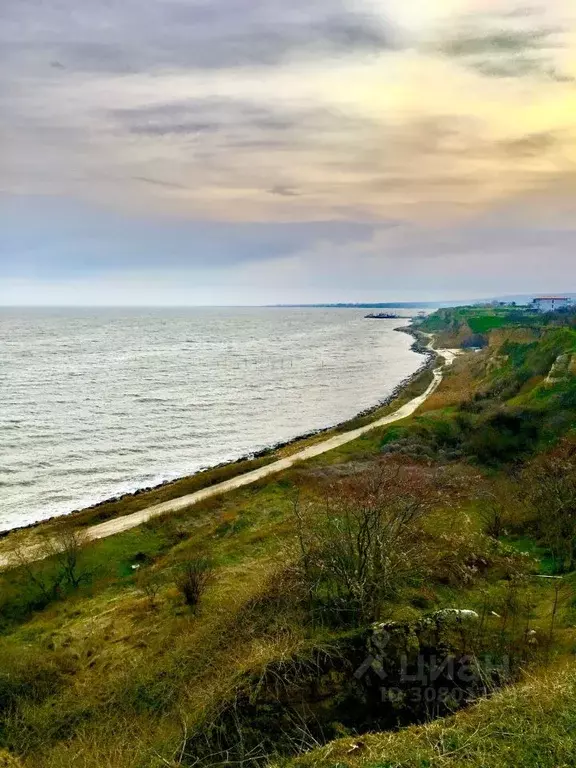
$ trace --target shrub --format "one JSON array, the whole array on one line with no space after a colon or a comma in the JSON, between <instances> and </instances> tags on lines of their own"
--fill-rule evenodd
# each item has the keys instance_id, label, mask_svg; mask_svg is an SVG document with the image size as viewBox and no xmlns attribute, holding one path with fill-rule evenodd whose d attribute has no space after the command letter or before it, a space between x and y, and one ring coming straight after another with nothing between
<instances>
[{"instance_id":1,"label":"shrub","mask_svg":"<svg viewBox=\"0 0 576 768\"><path fill-rule=\"evenodd\" d=\"M150 607L155 609L157 601L157 596L163 585L163 580L161 574L156 571L145 570L139 572L136 578L136 585L139 590L141 590L148 600Z\"/></svg>"},{"instance_id":2,"label":"shrub","mask_svg":"<svg viewBox=\"0 0 576 768\"><path fill-rule=\"evenodd\" d=\"M415 459L432 459L437 458L435 451L431 446L422 441L422 438L412 435L397 440L386 444L382 447L381 452L384 455L400 454Z\"/></svg>"},{"instance_id":3,"label":"shrub","mask_svg":"<svg viewBox=\"0 0 576 768\"><path fill-rule=\"evenodd\" d=\"M176 580L176 585L183 596L187 605L192 608L196 607L205 591L213 579L214 570L208 558L202 557L195 557L184 563Z\"/></svg>"},{"instance_id":4,"label":"shrub","mask_svg":"<svg viewBox=\"0 0 576 768\"><path fill-rule=\"evenodd\" d=\"M464 448L467 454L476 457L482 464L493 465L517 460L534 449L540 437L542 428L542 419L540 414L536 411L528 409L512 409L503 407L494 412L470 434L465 443Z\"/></svg>"},{"instance_id":5,"label":"shrub","mask_svg":"<svg viewBox=\"0 0 576 768\"><path fill-rule=\"evenodd\" d=\"M564 384L563 382L562 390L558 395L558 403L559 407L574 410L576 410L576 382L572 376Z\"/></svg>"},{"instance_id":6,"label":"shrub","mask_svg":"<svg viewBox=\"0 0 576 768\"><path fill-rule=\"evenodd\" d=\"M382 604L396 593L401 585L418 575L424 560L425 541L420 524L421 518L438 501L438 489L435 476L418 468L381 463L375 469L350 478L345 478L325 488L322 499L304 508L299 504L295 505L301 576L307 588L313 616L332 623L361 626L378 618Z\"/></svg>"},{"instance_id":7,"label":"shrub","mask_svg":"<svg viewBox=\"0 0 576 768\"><path fill-rule=\"evenodd\" d=\"M532 514L532 523L539 538L549 549L553 559L554 569L559 573L576 570L576 445L570 440L566 439L550 453L538 458L524 471L519 488L519 495Z\"/></svg>"},{"instance_id":8,"label":"shrub","mask_svg":"<svg viewBox=\"0 0 576 768\"><path fill-rule=\"evenodd\" d=\"M478 513L483 525L484 532L489 538L498 539L505 533L510 521L510 510L509 499L502 494L487 493L481 498Z\"/></svg>"}]
</instances>

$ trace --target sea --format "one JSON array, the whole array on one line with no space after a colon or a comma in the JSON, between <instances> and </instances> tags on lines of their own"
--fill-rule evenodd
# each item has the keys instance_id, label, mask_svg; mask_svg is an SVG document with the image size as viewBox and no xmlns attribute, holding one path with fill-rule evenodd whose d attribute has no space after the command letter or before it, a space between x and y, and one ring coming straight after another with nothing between
<instances>
[{"instance_id":1,"label":"sea","mask_svg":"<svg viewBox=\"0 0 576 768\"><path fill-rule=\"evenodd\" d=\"M365 310L349 308L38 309L0 308L0 532L79 509L115 496L172 480L341 422L387 398L399 384L422 365L424 357L411 349L412 337L393 329L409 323L410 310L402 321L365 319Z\"/></svg>"}]
</instances>

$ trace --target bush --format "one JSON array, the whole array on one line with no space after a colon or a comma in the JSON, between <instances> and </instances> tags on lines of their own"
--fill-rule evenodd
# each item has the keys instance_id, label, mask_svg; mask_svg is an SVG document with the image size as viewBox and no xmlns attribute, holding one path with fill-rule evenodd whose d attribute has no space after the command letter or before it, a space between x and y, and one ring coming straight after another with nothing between
<instances>
[{"instance_id":1,"label":"bush","mask_svg":"<svg viewBox=\"0 0 576 768\"><path fill-rule=\"evenodd\" d=\"M136 585L139 590L141 590L148 600L150 607L155 609L157 601L157 597L163 585L163 579L161 574L157 571L145 570L139 572L136 577Z\"/></svg>"},{"instance_id":2,"label":"bush","mask_svg":"<svg viewBox=\"0 0 576 768\"><path fill-rule=\"evenodd\" d=\"M208 558L202 557L195 557L184 563L176 580L176 585L183 596L187 605L192 608L196 607L205 591L213 579L214 570Z\"/></svg>"},{"instance_id":3,"label":"bush","mask_svg":"<svg viewBox=\"0 0 576 768\"><path fill-rule=\"evenodd\" d=\"M494 412L470 434L464 445L465 452L469 455L476 457L480 462L492 466L517 460L535 449L541 434L542 426L542 419L540 414L536 411L528 409L512 409L503 407Z\"/></svg>"},{"instance_id":4,"label":"bush","mask_svg":"<svg viewBox=\"0 0 576 768\"><path fill-rule=\"evenodd\" d=\"M561 573L576 570L576 446L573 441L566 439L550 452L536 459L522 474L519 490L519 495L531 514L533 527L540 541L549 548L553 561L554 571Z\"/></svg>"},{"instance_id":5,"label":"bush","mask_svg":"<svg viewBox=\"0 0 576 768\"><path fill-rule=\"evenodd\" d=\"M435 459L437 456L433 448L414 435L402 438L384 445L380 451L384 455L400 454L415 459Z\"/></svg>"},{"instance_id":6,"label":"bush","mask_svg":"<svg viewBox=\"0 0 576 768\"><path fill-rule=\"evenodd\" d=\"M299 504L294 505L300 556L300 574L307 591L312 616L328 623L361 626L378 619L383 603L395 595L400 587L416 577L422 569L426 547L420 520L438 501L439 488L435 475L416 468L383 463L373 470L345 479L326 487L321 500L304 508Z\"/></svg>"}]
</instances>

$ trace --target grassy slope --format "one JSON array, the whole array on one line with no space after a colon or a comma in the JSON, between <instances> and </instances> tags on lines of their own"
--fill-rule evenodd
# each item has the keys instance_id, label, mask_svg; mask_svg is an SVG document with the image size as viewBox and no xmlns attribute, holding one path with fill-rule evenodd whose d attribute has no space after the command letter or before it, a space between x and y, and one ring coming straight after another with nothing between
<instances>
[{"instance_id":1,"label":"grassy slope","mask_svg":"<svg viewBox=\"0 0 576 768\"><path fill-rule=\"evenodd\" d=\"M263 484L252 486L95 544L86 551L84 565L92 574L90 582L44 606L31 606L35 591L23 572L14 571L0 577L1 626L0 649L0 706L7 708L0 729L0 744L21 755L25 766L37 768L102 768L151 768L177 764L183 734L202 726L207 712L218 711L248 673L256 674L270 663L306 652L311 646L333 642L338 635L310 630L295 617L261 614L267 598L292 554L290 512L295 486L304 490L335 464L368 462L378 455L383 443L394 439L395 427L372 431L359 440ZM574 675L566 679L508 690L454 720L393 735L361 737L366 746L351 756L349 740L307 757L308 763L328 766L356 761L374 765L481 765L569 765L561 752L569 747L562 723L575 715L569 694L574 688ZM527 355L514 350L489 373L492 350L459 359L436 395L426 404L426 411L400 425L409 431L426 419L449 420L462 401L491 381L526 364L540 366L573 344L572 330L551 330ZM478 608L488 592L499 593L502 575L496 572L465 588L432 583L412 586L396 604L388 606L389 617L411 620L421 614L424 593L427 610L456 605ZM187 609L174 585L174 570L189 553L208 550L216 563L217 577L196 615ZM446 537L441 546L454 549L454 534L472 540L481 527L473 497L439 508L429 521L430 535ZM548 581L535 585L534 622L546 630L553 592ZM558 618L562 653L572 649L574 612L571 602L565 599ZM544 389L540 381L518 394L523 404L550 400L566 389L563 383ZM159 593L153 605L137 584L140 573L159 577ZM491 474L463 463L455 465L462 478L490 482ZM535 731L533 744L520 754L521 733ZM499 724L513 735L514 749L508 747L498 733ZM537 732L541 735L542 763L535 760ZM545 708L532 708L540 686ZM490 733L489 750L483 746L482 733ZM531 716L538 721L538 729L526 726ZM533 546L533 542L510 542L517 547ZM426 376L411 389L425 385ZM552 721L546 712L559 712ZM37 567L50 570L49 562Z\"/></svg>"}]
</instances>

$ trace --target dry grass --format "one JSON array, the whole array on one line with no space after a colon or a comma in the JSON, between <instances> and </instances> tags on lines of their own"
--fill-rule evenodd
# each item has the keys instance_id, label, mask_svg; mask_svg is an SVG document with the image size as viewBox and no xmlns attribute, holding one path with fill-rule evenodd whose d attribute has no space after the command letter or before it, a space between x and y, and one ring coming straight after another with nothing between
<instances>
[{"instance_id":1,"label":"dry grass","mask_svg":"<svg viewBox=\"0 0 576 768\"><path fill-rule=\"evenodd\" d=\"M434 411L457 406L472 395L480 386L481 378L478 374L483 374L483 367L480 363L485 354L472 358L471 353L456 358L450 369L446 373L441 385L426 401L419 409L419 413Z\"/></svg>"},{"instance_id":2,"label":"dry grass","mask_svg":"<svg viewBox=\"0 0 576 768\"><path fill-rule=\"evenodd\" d=\"M64 686L43 704L24 708L13 728L18 731L16 751L26 753L25 768L61 768L78 765L84 768L130 768L143 765L150 766L163 765L181 740L182 729L192 732L205 716L234 690L235 682L247 669L255 670L280 656L293 654L301 646L302 638L295 634L259 636L246 620L247 607L267 591L282 562L276 558L259 558L219 570L217 583L207 590L199 615L194 615L184 608L175 588L168 586L159 597L159 609L151 612L147 600L134 590L108 606L100 600L97 610L88 615L75 617L51 638L70 655L73 672ZM72 733L66 723L75 722Z\"/></svg>"}]
</instances>

